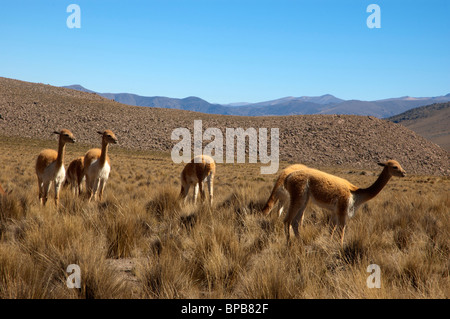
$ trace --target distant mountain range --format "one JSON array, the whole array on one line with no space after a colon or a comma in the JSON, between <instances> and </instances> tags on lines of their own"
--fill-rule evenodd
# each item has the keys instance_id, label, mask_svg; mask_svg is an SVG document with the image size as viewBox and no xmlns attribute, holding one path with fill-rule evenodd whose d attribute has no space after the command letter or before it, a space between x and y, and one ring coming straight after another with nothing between
<instances>
[{"instance_id":1,"label":"distant mountain range","mask_svg":"<svg viewBox=\"0 0 450 319\"><path fill-rule=\"evenodd\" d=\"M328 114L337 114L368 115L383 118L389 117L406 111L414 108L435 103L450 102L450 93L444 96L430 97L410 97L408 96L371 101L353 100L343 100L329 94L318 96L286 97L274 100L256 103L252 103L240 102L223 105L210 103L198 97L187 97L182 99L156 96L150 97L127 93L100 93L89 90L80 85L71 85L63 87L84 92L95 93L101 96L121 103L138 106L154 107L187 110L210 114L250 116L289 115Z\"/></svg>"}]
</instances>

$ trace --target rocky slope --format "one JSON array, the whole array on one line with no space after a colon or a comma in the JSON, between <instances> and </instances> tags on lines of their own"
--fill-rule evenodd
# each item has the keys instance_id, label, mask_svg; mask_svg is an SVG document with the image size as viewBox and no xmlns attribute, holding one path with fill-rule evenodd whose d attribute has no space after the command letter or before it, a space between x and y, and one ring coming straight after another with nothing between
<instances>
[{"instance_id":1,"label":"rocky slope","mask_svg":"<svg viewBox=\"0 0 450 319\"><path fill-rule=\"evenodd\" d=\"M437 103L416 108L389 118L387 119L395 123L398 123L410 129L431 141L439 145L446 150L450 152L450 102L444 103Z\"/></svg>"}]
</instances>

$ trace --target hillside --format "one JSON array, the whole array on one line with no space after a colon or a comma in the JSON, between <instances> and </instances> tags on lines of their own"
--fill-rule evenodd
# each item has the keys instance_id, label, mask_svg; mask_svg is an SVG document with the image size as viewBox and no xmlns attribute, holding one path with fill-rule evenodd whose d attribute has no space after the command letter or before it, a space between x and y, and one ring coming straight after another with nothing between
<instances>
[{"instance_id":1,"label":"hillside","mask_svg":"<svg viewBox=\"0 0 450 319\"><path fill-rule=\"evenodd\" d=\"M110 129L118 135L120 147L168 152L178 141L171 141L171 133L176 128L185 127L193 131L194 120L203 120L203 129L210 127L220 128L225 136L225 128L279 128L280 137L280 160L299 162L316 166L339 166L351 168L377 169L376 162L392 158L397 159L409 174L423 174L450 175L449 153L403 126L372 117L349 115L323 115L264 117L241 117L204 114L179 110L131 106L112 101L93 93L87 93L48 85L31 83L4 78L0 78L0 136L19 136L43 139L55 139L52 133L55 129L68 128L74 133L78 142L99 145L97 130Z\"/></svg>"},{"instance_id":2,"label":"hillside","mask_svg":"<svg viewBox=\"0 0 450 319\"><path fill-rule=\"evenodd\" d=\"M318 96L286 97L273 100L254 103L249 103L241 102L224 105L210 103L198 97L189 97L182 99L156 96L150 97L127 93L96 93L99 95L121 103L137 106L142 106L179 109L199 112L211 114L234 115L243 116L263 116L329 114L367 115L382 118L392 116L413 108L434 103L450 101L450 93L444 96L415 98L407 96L373 101L352 100L343 100L329 94ZM63 87L90 93L94 92L79 85L64 86Z\"/></svg>"},{"instance_id":3,"label":"hillside","mask_svg":"<svg viewBox=\"0 0 450 319\"><path fill-rule=\"evenodd\" d=\"M450 151L450 102L444 103L437 103L413 109L387 119L393 122L400 124L412 130L422 136L432 141L448 151Z\"/></svg>"}]
</instances>

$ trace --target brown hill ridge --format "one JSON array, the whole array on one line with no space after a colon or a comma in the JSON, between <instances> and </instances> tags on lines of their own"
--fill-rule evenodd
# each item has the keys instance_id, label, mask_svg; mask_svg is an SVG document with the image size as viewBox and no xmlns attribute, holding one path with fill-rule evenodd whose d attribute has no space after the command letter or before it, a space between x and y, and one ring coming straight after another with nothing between
<instances>
[{"instance_id":1,"label":"brown hill ridge","mask_svg":"<svg viewBox=\"0 0 450 319\"><path fill-rule=\"evenodd\" d=\"M439 145L446 150L450 152L450 102L444 103L437 103L412 109L410 110L387 119L393 122L400 124L410 129L424 137Z\"/></svg>"},{"instance_id":2,"label":"brown hill ridge","mask_svg":"<svg viewBox=\"0 0 450 319\"><path fill-rule=\"evenodd\" d=\"M112 129L116 134L122 147L169 152L178 141L171 141L171 133L175 128L184 127L193 132L194 120L203 120L203 129L214 127L221 129L225 137L225 128L279 128L280 137L280 160L317 166L332 166L339 165L344 167L366 169L377 169L376 162L392 158L398 160L409 174L450 175L449 153L433 143L402 126L388 121L366 116L338 115L310 115L267 117L243 117L203 114L194 112L124 105L93 94L48 85L31 83L4 78L0 78L0 136L18 136L47 139L54 139L51 133L56 129L69 128L80 143L99 144L97 130Z\"/></svg>"}]
</instances>

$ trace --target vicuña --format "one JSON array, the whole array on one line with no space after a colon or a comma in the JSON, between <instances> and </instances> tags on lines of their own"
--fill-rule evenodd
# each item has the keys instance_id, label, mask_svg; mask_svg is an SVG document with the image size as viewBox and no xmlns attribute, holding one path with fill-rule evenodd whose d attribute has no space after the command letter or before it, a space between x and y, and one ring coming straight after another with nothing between
<instances>
[{"instance_id":1,"label":"vicu\u00f1a","mask_svg":"<svg viewBox=\"0 0 450 319\"><path fill-rule=\"evenodd\" d=\"M60 188L65 179L64 156L66 143L74 143L75 139L72 133L68 129L64 129L59 132L55 131L53 133L59 135L58 151L51 149L46 149L40 152L37 158L35 167L38 180L39 194L39 201L41 205L45 206L47 201L49 191L52 182L54 183L55 195L55 203L58 208L59 202L59 196Z\"/></svg>"},{"instance_id":2,"label":"vicu\u00f1a","mask_svg":"<svg viewBox=\"0 0 450 319\"><path fill-rule=\"evenodd\" d=\"M102 148L91 149L84 155L84 169L83 174L86 178L86 187L89 200L96 199L98 191L98 198L101 202L103 196L103 192L110 174L111 166L110 160L108 154L108 143L117 144L118 139L111 130L106 130L103 132L96 132L102 136Z\"/></svg>"},{"instance_id":3,"label":"vicu\u00f1a","mask_svg":"<svg viewBox=\"0 0 450 319\"><path fill-rule=\"evenodd\" d=\"M384 187L388 182L392 176L404 177L407 174L396 160L390 160L384 163L377 163L384 167L377 180L369 188L360 188L352 184L348 181L342 178L314 169L306 167L302 169L295 171L288 175L284 182L284 186L290 195L290 206L287 214L284 220L284 225L287 241L289 244L289 238L290 226L292 226L296 237L299 238L299 221L302 222L303 217L303 213L310 199L319 206L330 210L335 214L336 220L336 224L333 230L332 236L337 227L341 234L341 246L343 244L345 228L347 219L352 217L357 209L364 203L375 197Z\"/></svg>"},{"instance_id":4,"label":"vicu\u00f1a","mask_svg":"<svg viewBox=\"0 0 450 319\"><path fill-rule=\"evenodd\" d=\"M194 203L196 203L197 197L200 190L202 200L205 200L204 187L203 183L206 181L208 185L209 196L210 198L209 202L212 206L213 198L213 183L216 167L214 160L210 157L206 155L201 155L193 158L191 162L186 164L180 176L181 180L181 188L180 197L186 201L189 190L191 186L194 186Z\"/></svg>"}]
</instances>

